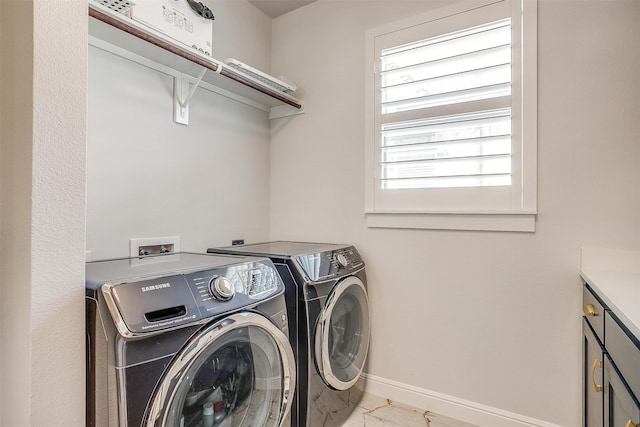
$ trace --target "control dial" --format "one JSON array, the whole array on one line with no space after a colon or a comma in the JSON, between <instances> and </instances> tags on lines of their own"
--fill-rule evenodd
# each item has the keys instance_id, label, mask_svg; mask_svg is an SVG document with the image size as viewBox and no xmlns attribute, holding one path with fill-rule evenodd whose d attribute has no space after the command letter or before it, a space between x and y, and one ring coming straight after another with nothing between
<instances>
[{"instance_id":1,"label":"control dial","mask_svg":"<svg viewBox=\"0 0 640 427\"><path fill-rule=\"evenodd\" d=\"M226 301L231 299L235 294L235 290L230 280L223 276L212 278L209 284L209 288L212 295L217 299L221 301Z\"/></svg>"},{"instance_id":2,"label":"control dial","mask_svg":"<svg viewBox=\"0 0 640 427\"><path fill-rule=\"evenodd\" d=\"M338 254L336 254L334 258L338 265L342 268L343 268L347 267L349 263L348 260L344 254L340 253Z\"/></svg>"}]
</instances>

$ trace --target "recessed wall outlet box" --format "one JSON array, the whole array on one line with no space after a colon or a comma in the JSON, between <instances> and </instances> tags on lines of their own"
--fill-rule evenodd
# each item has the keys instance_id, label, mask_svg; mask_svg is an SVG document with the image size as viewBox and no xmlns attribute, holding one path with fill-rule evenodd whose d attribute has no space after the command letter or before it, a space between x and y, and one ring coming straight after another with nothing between
<instances>
[{"instance_id":1,"label":"recessed wall outlet box","mask_svg":"<svg viewBox=\"0 0 640 427\"><path fill-rule=\"evenodd\" d=\"M180 252L180 236L170 236L168 237L140 238L134 238L130 239L130 258L142 258L154 255L167 255Z\"/></svg>"},{"instance_id":2,"label":"recessed wall outlet box","mask_svg":"<svg viewBox=\"0 0 640 427\"><path fill-rule=\"evenodd\" d=\"M212 56L213 30L213 20L204 18L193 10L187 0L135 0L135 4L131 9L131 16L134 20L154 29L166 36L208 56Z\"/></svg>"}]
</instances>

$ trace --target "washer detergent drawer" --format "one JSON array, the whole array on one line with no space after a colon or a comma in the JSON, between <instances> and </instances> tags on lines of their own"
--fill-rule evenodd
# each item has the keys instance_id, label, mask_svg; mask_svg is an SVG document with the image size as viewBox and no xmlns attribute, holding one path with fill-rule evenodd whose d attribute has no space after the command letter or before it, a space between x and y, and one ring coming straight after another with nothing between
<instances>
[{"instance_id":1,"label":"washer detergent drawer","mask_svg":"<svg viewBox=\"0 0 640 427\"><path fill-rule=\"evenodd\" d=\"M138 334L153 332L184 325L194 321L201 316L198 307L186 281L182 276L171 276L139 281L132 283L126 283L112 286L108 285L103 285L103 291L113 318L120 334L126 337Z\"/></svg>"},{"instance_id":2,"label":"washer detergent drawer","mask_svg":"<svg viewBox=\"0 0 640 427\"><path fill-rule=\"evenodd\" d=\"M640 343L633 337L627 334L620 325L615 317L611 312L607 312L605 318L606 341L605 346L612 359L636 398L640 398Z\"/></svg>"}]
</instances>

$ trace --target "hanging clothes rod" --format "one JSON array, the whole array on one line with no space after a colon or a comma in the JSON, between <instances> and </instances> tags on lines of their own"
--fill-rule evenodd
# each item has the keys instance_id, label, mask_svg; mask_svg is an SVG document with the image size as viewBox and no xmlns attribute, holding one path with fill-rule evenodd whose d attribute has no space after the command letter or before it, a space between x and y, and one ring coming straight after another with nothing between
<instances>
[{"instance_id":1,"label":"hanging clothes rod","mask_svg":"<svg viewBox=\"0 0 640 427\"><path fill-rule=\"evenodd\" d=\"M302 109L302 104L283 96L277 92L261 86L245 78L219 63L214 62L214 60L208 61L175 46L151 34L145 32L124 22L93 8L89 7L88 12L90 16L96 19L169 52L215 72L250 88L280 101L299 110Z\"/></svg>"}]
</instances>

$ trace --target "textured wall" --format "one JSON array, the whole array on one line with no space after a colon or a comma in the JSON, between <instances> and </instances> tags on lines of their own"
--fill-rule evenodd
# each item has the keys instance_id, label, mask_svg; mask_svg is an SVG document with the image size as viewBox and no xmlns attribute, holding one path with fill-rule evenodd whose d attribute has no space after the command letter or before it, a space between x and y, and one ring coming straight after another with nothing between
<instances>
[{"instance_id":1,"label":"textured wall","mask_svg":"<svg viewBox=\"0 0 640 427\"><path fill-rule=\"evenodd\" d=\"M86 86L86 1L40 1L2 2L2 192L2 311L2 426L84 425L84 322L84 293Z\"/></svg>"},{"instance_id":2,"label":"textured wall","mask_svg":"<svg viewBox=\"0 0 640 427\"><path fill-rule=\"evenodd\" d=\"M33 115L31 109L32 89L29 78L33 71L31 42L32 38L32 5L28 2L1 2L0 7L0 74L0 243L0 342L0 425L11 425L8 421L14 421L14 425L28 425L30 406L30 382L31 372L28 360L30 341L29 327L30 321L30 269L31 149L31 123ZM24 44L21 50L15 40L23 40ZM16 83L22 79L24 83L21 91Z\"/></svg>"}]
</instances>

